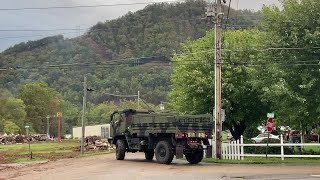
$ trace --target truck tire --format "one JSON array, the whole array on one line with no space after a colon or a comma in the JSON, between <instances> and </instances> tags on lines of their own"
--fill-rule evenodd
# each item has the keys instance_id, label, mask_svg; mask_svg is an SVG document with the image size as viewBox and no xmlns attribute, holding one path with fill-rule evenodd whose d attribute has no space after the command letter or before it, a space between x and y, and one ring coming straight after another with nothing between
<instances>
[{"instance_id":1,"label":"truck tire","mask_svg":"<svg viewBox=\"0 0 320 180\"><path fill-rule=\"evenodd\" d=\"M190 153L186 153L185 156L187 160L190 164L197 164L202 161L204 153L202 149L198 149Z\"/></svg>"},{"instance_id":2,"label":"truck tire","mask_svg":"<svg viewBox=\"0 0 320 180\"><path fill-rule=\"evenodd\" d=\"M159 141L156 146L155 151L155 153L157 161L158 162L162 164L170 164L172 162L174 155L173 148L172 150L172 145L167 141Z\"/></svg>"},{"instance_id":3,"label":"truck tire","mask_svg":"<svg viewBox=\"0 0 320 180\"><path fill-rule=\"evenodd\" d=\"M119 160L124 160L125 157L126 147L125 141L121 139L118 139L116 143L116 159Z\"/></svg>"},{"instance_id":4,"label":"truck tire","mask_svg":"<svg viewBox=\"0 0 320 180\"><path fill-rule=\"evenodd\" d=\"M145 152L145 159L148 160L152 160L154 156L154 150L152 149L147 149Z\"/></svg>"}]
</instances>

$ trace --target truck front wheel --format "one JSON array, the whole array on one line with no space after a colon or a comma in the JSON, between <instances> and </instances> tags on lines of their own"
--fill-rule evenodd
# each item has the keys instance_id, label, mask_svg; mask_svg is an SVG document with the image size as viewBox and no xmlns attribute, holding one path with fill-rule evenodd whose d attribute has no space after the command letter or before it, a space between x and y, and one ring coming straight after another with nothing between
<instances>
[{"instance_id":1,"label":"truck front wheel","mask_svg":"<svg viewBox=\"0 0 320 180\"><path fill-rule=\"evenodd\" d=\"M202 149L199 149L195 150L189 153L186 153L185 156L187 160L190 164L197 164L202 161L203 157L204 154Z\"/></svg>"},{"instance_id":2,"label":"truck front wheel","mask_svg":"<svg viewBox=\"0 0 320 180\"><path fill-rule=\"evenodd\" d=\"M126 147L125 141L121 139L118 139L116 143L116 159L119 160L124 160L125 157Z\"/></svg>"},{"instance_id":3,"label":"truck front wheel","mask_svg":"<svg viewBox=\"0 0 320 180\"><path fill-rule=\"evenodd\" d=\"M145 152L145 156L146 160L152 160L154 156L154 150L152 149L147 149Z\"/></svg>"},{"instance_id":4,"label":"truck front wheel","mask_svg":"<svg viewBox=\"0 0 320 180\"><path fill-rule=\"evenodd\" d=\"M174 155L173 148L172 150L172 145L167 141L159 141L156 146L155 151L156 158L159 163L164 164L168 164L172 162Z\"/></svg>"}]
</instances>

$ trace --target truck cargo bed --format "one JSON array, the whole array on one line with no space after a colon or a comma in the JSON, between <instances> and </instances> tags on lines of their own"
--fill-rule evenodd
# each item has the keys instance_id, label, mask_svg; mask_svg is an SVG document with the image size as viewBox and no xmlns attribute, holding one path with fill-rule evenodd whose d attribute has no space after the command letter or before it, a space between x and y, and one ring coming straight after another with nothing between
<instances>
[{"instance_id":1,"label":"truck cargo bed","mask_svg":"<svg viewBox=\"0 0 320 180\"><path fill-rule=\"evenodd\" d=\"M208 115L181 116L168 114L140 114L132 116L131 126L127 127L132 134L136 134L138 136L143 136L151 134L162 133L205 133L210 134L212 133L213 125L212 116Z\"/></svg>"}]
</instances>

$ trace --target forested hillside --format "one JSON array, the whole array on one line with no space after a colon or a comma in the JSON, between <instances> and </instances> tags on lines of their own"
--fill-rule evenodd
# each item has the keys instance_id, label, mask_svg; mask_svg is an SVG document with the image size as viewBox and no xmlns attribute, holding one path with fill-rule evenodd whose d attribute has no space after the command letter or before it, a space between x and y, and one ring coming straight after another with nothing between
<instances>
[{"instance_id":1,"label":"forested hillside","mask_svg":"<svg viewBox=\"0 0 320 180\"><path fill-rule=\"evenodd\" d=\"M166 93L170 88L170 81L171 67L161 66L151 63L145 67L140 65L152 61L168 63L170 55L175 51L180 51L180 44L188 39L196 39L202 37L213 25L204 19L205 8L206 4L202 1L189 1L185 3L171 4L165 3L150 5L143 9L134 13L129 13L121 18L96 24L86 34L74 39L65 39L61 35L18 44L4 51L0 56L0 67L14 69L1 73L1 86L8 89L15 94L18 85L40 80L48 83L50 87L54 88L70 101L78 105L81 105L83 75L88 73L88 85L100 92L127 94L137 94L138 89L145 100L156 104L166 100ZM235 22L236 15L238 24L248 26L256 25L254 13L238 11L231 10L229 24ZM103 97L102 93L93 92L94 103L98 103L113 97ZM140 59L140 61L128 59L109 64L111 60L117 60L126 58L151 57L155 57ZM68 66L52 67L60 64L73 64ZM72 63L86 63L84 64L76 64ZM245 14L249 16L241 16ZM117 64L125 64L120 66Z\"/></svg>"}]
</instances>

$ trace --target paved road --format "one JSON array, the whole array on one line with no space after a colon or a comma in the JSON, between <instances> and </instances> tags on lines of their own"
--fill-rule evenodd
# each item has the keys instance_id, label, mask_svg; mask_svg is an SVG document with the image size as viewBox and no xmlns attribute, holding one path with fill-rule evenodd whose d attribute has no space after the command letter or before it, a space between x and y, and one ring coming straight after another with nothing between
<instances>
[{"instance_id":1,"label":"paved road","mask_svg":"<svg viewBox=\"0 0 320 180\"><path fill-rule=\"evenodd\" d=\"M125 161L116 161L113 154L104 155L74 159L68 159L60 160L43 164L24 167L11 168L4 170L0 170L0 178L9 179L34 180L42 179L63 180L76 180L92 179L103 180L107 179L112 180L138 180L142 179L153 180L208 180L221 179L225 180L232 179L257 179L261 180L266 179L316 179L320 180L320 165L315 165L297 166L293 165L289 166L281 165L234 165L208 164L202 163L198 165L189 165L186 161L180 160L174 160L173 164L169 165L162 165L155 162L148 162L144 160L143 154L137 154L127 154Z\"/></svg>"}]
</instances>

